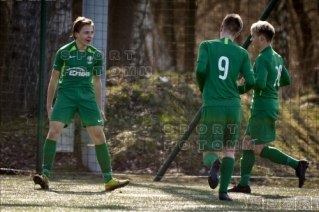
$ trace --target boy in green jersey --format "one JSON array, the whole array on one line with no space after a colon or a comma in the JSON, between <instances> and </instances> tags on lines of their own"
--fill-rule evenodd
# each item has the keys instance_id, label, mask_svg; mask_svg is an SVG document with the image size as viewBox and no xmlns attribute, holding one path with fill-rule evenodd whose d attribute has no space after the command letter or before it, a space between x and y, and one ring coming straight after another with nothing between
<instances>
[{"instance_id":1,"label":"boy in green jersey","mask_svg":"<svg viewBox=\"0 0 319 212\"><path fill-rule=\"evenodd\" d=\"M233 42L239 36L243 26L242 18L237 14L229 14L224 19L220 28L220 39L202 41L199 47L196 69L196 76L199 88L202 93L203 103L202 107L199 148L203 153L203 160L205 165L210 168L208 180L209 186L214 190L219 183L219 170L220 172L219 200L231 200L227 193L228 186L230 182L234 167L235 162L234 157L234 152L236 148L242 117L242 112L240 94L249 91L253 86L255 82L249 55L247 51ZM238 86L236 81L241 73L246 80L244 85ZM223 156L222 162L219 160L218 155L222 150Z\"/></svg>"},{"instance_id":2,"label":"boy in green jersey","mask_svg":"<svg viewBox=\"0 0 319 212\"><path fill-rule=\"evenodd\" d=\"M44 189L49 189L49 184L50 174L54 161L56 153L56 143L64 127L68 125L76 112L80 115L83 126L87 129L95 145L96 155L103 175L105 186L105 190L113 190L127 185L129 180L118 180L112 177L112 173L111 160L103 130L104 122L106 120L102 106L102 88L101 77L103 62L102 53L90 45L94 35L94 25L93 21L84 17L79 17L74 21L71 36L74 41L64 46L57 51L49 84L47 94L47 110L50 121L48 134L44 144L43 169L43 174L36 174L33 179L35 184L39 184ZM58 91L58 96L53 108L52 105L57 86L59 86Z\"/></svg>"},{"instance_id":3,"label":"boy in green jersey","mask_svg":"<svg viewBox=\"0 0 319 212\"><path fill-rule=\"evenodd\" d=\"M228 190L230 192L236 192L251 193L251 189L249 185L249 179L255 160L255 155L265 158L275 163L289 166L295 169L296 176L299 178L299 188L303 186L305 179L305 173L309 163L305 160L297 160L282 152L276 148L267 145L267 144L276 140L276 128L275 124L278 114L279 108L278 91L279 87L290 85L290 77L281 56L272 49L271 44L275 34L275 29L271 24L265 21L258 21L251 26L252 44L260 53L256 59L253 67L256 80L256 83L253 89L253 94L251 110L251 114L242 144L241 173L241 178L239 184L233 188Z\"/></svg>"}]
</instances>

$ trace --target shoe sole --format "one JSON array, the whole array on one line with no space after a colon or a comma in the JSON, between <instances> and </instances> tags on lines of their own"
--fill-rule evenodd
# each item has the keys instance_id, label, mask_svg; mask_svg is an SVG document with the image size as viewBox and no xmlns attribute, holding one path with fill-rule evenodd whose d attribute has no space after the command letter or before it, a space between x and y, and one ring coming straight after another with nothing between
<instances>
[{"instance_id":1,"label":"shoe sole","mask_svg":"<svg viewBox=\"0 0 319 212\"><path fill-rule=\"evenodd\" d=\"M232 192L241 193L251 194L251 191L247 190L249 191L235 191L231 189L229 189L228 192Z\"/></svg>"},{"instance_id":2,"label":"shoe sole","mask_svg":"<svg viewBox=\"0 0 319 212\"><path fill-rule=\"evenodd\" d=\"M306 181L305 175L306 171L309 166L309 165L308 161L305 165L303 177L301 178L302 177L298 177L299 179L299 188L303 188L301 187L303 186L305 181Z\"/></svg>"},{"instance_id":3,"label":"shoe sole","mask_svg":"<svg viewBox=\"0 0 319 212\"><path fill-rule=\"evenodd\" d=\"M219 179L215 179L215 180L210 177L208 177L208 181L210 188L214 189L218 186L219 182Z\"/></svg>"},{"instance_id":4,"label":"shoe sole","mask_svg":"<svg viewBox=\"0 0 319 212\"><path fill-rule=\"evenodd\" d=\"M121 185L117 186L113 188L104 189L107 191L112 191L116 189L118 189L124 187L129 184L129 180L128 182Z\"/></svg>"},{"instance_id":5,"label":"shoe sole","mask_svg":"<svg viewBox=\"0 0 319 212\"><path fill-rule=\"evenodd\" d=\"M41 177L39 176L34 176L33 179L34 183L40 185L42 189L49 189L49 187L47 186L43 186L42 183L43 185L43 181Z\"/></svg>"},{"instance_id":6,"label":"shoe sole","mask_svg":"<svg viewBox=\"0 0 319 212\"><path fill-rule=\"evenodd\" d=\"M226 201L233 201L228 195L226 196L219 196L219 200Z\"/></svg>"},{"instance_id":7,"label":"shoe sole","mask_svg":"<svg viewBox=\"0 0 319 212\"><path fill-rule=\"evenodd\" d=\"M219 171L221 164L220 160L218 158L213 164L213 166L210 171L208 179L208 183L210 187L210 188L214 189L218 186L219 182ZM216 163L216 161L219 167L217 169L219 170L214 169L215 163Z\"/></svg>"}]
</instances>

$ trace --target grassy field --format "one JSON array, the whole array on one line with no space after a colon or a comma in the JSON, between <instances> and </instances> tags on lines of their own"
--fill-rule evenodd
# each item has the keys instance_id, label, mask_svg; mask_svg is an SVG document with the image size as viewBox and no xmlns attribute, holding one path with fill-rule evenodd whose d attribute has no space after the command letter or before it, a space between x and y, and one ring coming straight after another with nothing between
<instances>
[{"instance_id":1,"label":"grassy field","mask_svg":"<svg viewBox=\"0 0 319 212\"><path fill-rule=\"evenodd\" d=\"M131 182L127 187L110 192L103 191L103 186L101 177L92 175L80 175L68 174L66 175L52 176L49 192L42 190L38 186L34 187L31 176L15 175L16 176L0 175L1 189L1 211L319 211L319 189L310 189L310 187L316 188L318 183L315 180L307 181L305 188L300 189L295 186L290 187L289 183L284 186L278 185L278 182L291 181L294 185L298 184L296 180L289 180L288 178L260 181L256 181L251 184L253 194L230 194L233 202L218 201L218 191L210 189L206 183L206 177L174 176L167 176L160 182L152 182L154 176L146 175L128 175ZM123 178L125 175L115 175L119 178Z\"/></svg>"}]
</instances>

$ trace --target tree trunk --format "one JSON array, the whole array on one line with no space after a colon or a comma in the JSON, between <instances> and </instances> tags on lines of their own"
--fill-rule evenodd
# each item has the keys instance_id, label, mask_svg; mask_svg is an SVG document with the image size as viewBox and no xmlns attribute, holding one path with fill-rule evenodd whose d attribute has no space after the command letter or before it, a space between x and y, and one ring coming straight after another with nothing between
<instances>
[{"instance_id":1,"label":"tree trunk","mask_svg":"<svg viewBox=\"0 0 319 212\"><path fill-rule=\"evenodd\" d=\"M288 22L288 13L287 4L286 0L278 2L278 3L274 9L273 13L273 18L278 25L280 27L276 29L274 44L275 44L274 47L275 51L279 53L282 57L284 59L285 65L289 72L289 45L287 37L288 33L289 35ZM296 87L290 86L282 89L281 90L283 98L287 98L294 94L296 91L292 89Z\"/></svg>"},{"instance_id":2,"label":"tree trunk","mask_svg":"<svg viewBox=\"0 0 319 212\"><path fill-rule=\"evenodd\" d=\"M170 70L174 70L176 69L177 61L176 62L177 53L176 40L174 26L175 22L174 21L174 9L175 9L173 1L151 1L151 6L152 12L154 19L155 25L163 40L162 46L163 45L165 45L167 49L168 53L171 58L171 67L166 67L169 69L166 71Z\"/></svg>"},{"instance_id":3,"label":"tree trunk","mask_svg":"<svg viewBox=\"0 0 319 212\"><path fill-rule=\"evenodd\" d=\"M41 2L26 2L14 1L8 28L8 35L6 41L6 49L5 47L6 56L3 62L3 68L5 71L1 76L2 85L1 92L2 93L1 100L5 103L0 109L3 116L1 122L14 120L18 116L22 114L33 116L36 112L38 95L37 97L39 64L39 46ZM47 2L47 42L46 48L47 60L47 69L49 75L51 73L55 52L69 39L71 24L71 5L72 1Z\"/></svg>"},{"instance_id":4,"label":"tree trunk","mask_svg":"<svg viewBox=\"0 0 319 212\"><path fill-rule=\"evenodd\" d=\"M114 67L129 66L131 58L130 52L125 52L128 50L130 51L131 38L133 26L133 1L129 0L120 0L122 1L114 0L109 0L108 26L108 30L107 53L108 53L107 58L107 69Z\"/></svg>"},{"instance_id":5,"label":"tree trunk","mask_svg":"<svg viewBox=\"0 0 319 212\"><path fill-rule=\"evenodd\" d=\"M177 43L176 48L178 53L176 58L177 62L177 66L176 70L180 73L193 72L194 70L196 58L195 57L195 53L198 49L195 49L196 36L195 32L195 28L197 13L197 6L196 1L192 0L183 0L179 1L174 1L174 18L175 16L174 25L175 35Z\"/></svg>"},{"instance_id":6,"label":"tree trunk","mask_svg":"<svg viewBox=\"0 0 319 212\"><path fill-rule=\"evenodd\" d=\"M196 4L196 0L188 0L186 3L186 13L185 17L186 17L184 24L185 37L185 41L184 64L183 72L193 72L195 69L195 60L196 62L195 55L195 41L196 37L195 33L196 13L197 8Z\"/></svg>"},{"instance_id":7,"label":"tree trunk","mask_svg":"<svg viewBox=\"0 0 319 212\"><path fill-rule=\"evenodd\" d=\"M6 41L7 39L7 34L9 19L10 15L10 11L8 3L6 2L1 1L0 4L0 11L1 27L0 40L2 41ZM4 102L2 90L3 92L4 88L2 87L3 83L3 79L2 77L4 74L5 68L4 70L3 64L4 60L1 59L0 62L0 107L1 105L0 112L0 125L1 127L2 114L5 114L5 111L2 111L1 109ZM1 51L4 50L6 47L6 42L0 42L0 58L4 58L5 56L5 51Z\"/></svg>"},{"instance_id":8,"label":"tree trunk","mask_svg":"<svg viewBox=\"0 0 319 212\"><path fill-rule=\"evenodd\" d=\"M2 80L2 100L4 104L1 108L3 116L1 121L6 121L10 120L22 111L25 113L28 108L36 106L36 100L35 102L38 71L38 60L34 59L39 57L39 43L40 19L34 17L40 17L40 3L36 2L21 2L15 1L13 4L11 17L9 22L8 35L6 41L6 49L5 47L6 56L3 62L3 67L5 71L1 76Z\"/></svg>"},{"instance_id":9,"label":"tree trunk","mask_svg":"<svg viewBox=\"0 0 319 212\"><path fill-rule=\"evenodd\" d=\"M300 50L301 56L299 61L301 65L300 66L301 69L299 75L300 76L302 80L302 84L305 85L313 84L314 75L313 64L317 59L316 57L315 59L314 46L314 41L312 33L312 30L310 26L310 20L307 14L304 9L304 2L299 0L292 0L293 7L298 17L300 27L302 42L302 47Z\"/></svg>"},{"instance_id":10,"label":"tree trunk","mask_svg":"<svg viewBox=\"0 0 319 212\"><path fill-rule=\"evenodd\" d=\"M165 71L169 70L172 66L172 59L170 55L167 47L163 41L163 37L161 33L157 29L155 25L154 18L151 9L150 4L148 0L140 0L138 1L134 1L134 16L133 37L131 45L131 49L135 51L136 55L131 62L130 66L135 68L139 71L139 75L144 74L140 71L145 70L153 72L160 71Z\"/></svg>"}]
</instances>

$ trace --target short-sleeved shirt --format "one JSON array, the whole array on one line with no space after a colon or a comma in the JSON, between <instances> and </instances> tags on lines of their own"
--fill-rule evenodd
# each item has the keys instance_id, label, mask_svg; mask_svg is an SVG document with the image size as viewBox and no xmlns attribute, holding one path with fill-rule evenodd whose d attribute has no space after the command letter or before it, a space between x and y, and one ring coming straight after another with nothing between
<instances>
[{"instance_id":1,"label":"short-sleeved shirt","mask_svg":"<svg viewBox=\"0 0 319 212\"><path fill-rule=\"evenodd\" d=\"M205 78L203 92L203 107L214 106L241 106L240 96L238 89L237 80L240 72L245 77L253 74L251 62L248 52L243 48L239 46L226 37L221 39L203 41L200 45L198 55L196 71L199 72L205 73Z\"/></svg>"},{"instance_id":2,"label":"short-sleeved shirt","mask_svg":"<svg viewBox=\"0 0 319 212\"><path fill-rule=\"evenodd\" d=\"M256 80L256 85L261 82L266 83L265 89L259 90L254 89L251 108L254 110L278 110L279 108L278 91L279 87L288 82L290 83L290 77L288 72L284 64L283 58L277 53L273 50L271 46L270 46L261 51L261 52L256 59L253 67L254 73Z\"/></svg>"},{"instance_id":3,"label":"short-sleeved shirt","mask_svg":"<svg viewBox=\"0 0 319 212\"><path fill-rule=\"evenodd\" d=\"M92 77L101 75L102 71L103 63L103 56L101 52L92 46L88 46L84 52L80 52L77 47L75 40L59 49L56 54L53 69L61 72L59 83L59 90L67 88L84 87L89 87L93 89Z\"/></svg>"}]
</instances>

